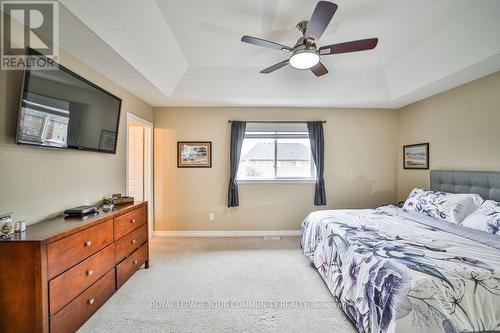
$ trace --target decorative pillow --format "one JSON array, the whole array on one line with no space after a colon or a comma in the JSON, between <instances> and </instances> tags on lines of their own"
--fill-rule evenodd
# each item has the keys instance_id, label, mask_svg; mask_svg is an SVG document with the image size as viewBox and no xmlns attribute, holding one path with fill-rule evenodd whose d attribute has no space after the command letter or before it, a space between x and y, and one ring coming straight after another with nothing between
<instances>
[{"instance_id":1,"label":"decorative pillow","mask_svg":"<svg viewBox=\"0 0 500 333\"><path fill-rule=\"evenodd\" d=\"M499 228L500 230L500 203L490 200L488 200L483 203L481 207L465 219L462 224L463 226L471 228L488 232L494 234L500 235Z\"/></svg>"},{"instance_id":2,"label":"decorative pillow","mask_svg":"<svg viewBox=\"0 0 500 333\"><path fill-rule=\"evenodd\" d=\"M410 194L402 208L407 211L414 211L439 219L455 223L460 223L469 215L478 209L484 201L478 194L456 194L443 192L431 191L415 188Z\"/></svg>"}]
</instances>

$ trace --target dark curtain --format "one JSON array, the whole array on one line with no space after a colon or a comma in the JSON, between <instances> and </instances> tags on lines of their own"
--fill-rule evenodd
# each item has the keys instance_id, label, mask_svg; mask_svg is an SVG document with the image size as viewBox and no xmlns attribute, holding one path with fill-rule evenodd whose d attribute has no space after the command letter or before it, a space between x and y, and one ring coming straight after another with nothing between
<instances>
[{"instance_id":1,"label":"dark curtain","mask_svg":"<svg viewBox=\"0 0 500 333\"><path fill-rule=\"evenodd\" d=\"M323 176L324 174L324 143L323 122L319 121L313 122L307 122L312 155L316 168L316 180L315 189L314 204L318 206L322 205L326 205L326 198L324 180Z\"/></svg>"},{"instance_id":2,"label":"dark curtain","mask_svg":"<svg viewBox=\"0 0 500 333\"><path fill-rule=\"evenodd\" d=\"M236 177L238 169L242 146L246 128L246 122L236 121L231 122L231 132L230 155L230 178L228 194L228 207L239 207L239 202L238 189L236 181Z\"/></svg>"}]
</instances>

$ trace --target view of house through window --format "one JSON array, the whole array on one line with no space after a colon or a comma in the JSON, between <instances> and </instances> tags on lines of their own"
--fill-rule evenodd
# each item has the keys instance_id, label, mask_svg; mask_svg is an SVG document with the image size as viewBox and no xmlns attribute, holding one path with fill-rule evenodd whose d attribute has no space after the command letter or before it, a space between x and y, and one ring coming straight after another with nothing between
<instances>
[{"instance_id":1,"label":"view of house through window","mask_svg":"<svg viewBox=\"0 0 500 333\"><path fill-rule=\"evenodd\" d=\"M312 159L310 144L306 124L293 124L293 126L283 126L283 124L276 124L275 128L267 123L263 126L256 125L254 126L249 122L244 138L237 177L238 180L248 181L253 180L314 180L314 163Z\"/></svg>"}]
</instances>

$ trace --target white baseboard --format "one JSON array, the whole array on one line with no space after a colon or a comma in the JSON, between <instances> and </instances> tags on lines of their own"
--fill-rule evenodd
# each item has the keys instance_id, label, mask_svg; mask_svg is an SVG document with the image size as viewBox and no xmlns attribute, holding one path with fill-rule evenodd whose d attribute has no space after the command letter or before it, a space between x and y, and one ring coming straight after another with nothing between
<instances>
[{"instance_id":1,"label":"white baseboard","mask_svg":"<svg viewBox=\"0 0 500 333\"><path fill-rule=\"evenodd\" d=\"M277 236L283 237L292 236L301 236L301 230L266 230L244 231L220 231L216 230L204 231L192 231L154 231L153 235L156 237L254 237Z\"/></svg>"}]
</instances>

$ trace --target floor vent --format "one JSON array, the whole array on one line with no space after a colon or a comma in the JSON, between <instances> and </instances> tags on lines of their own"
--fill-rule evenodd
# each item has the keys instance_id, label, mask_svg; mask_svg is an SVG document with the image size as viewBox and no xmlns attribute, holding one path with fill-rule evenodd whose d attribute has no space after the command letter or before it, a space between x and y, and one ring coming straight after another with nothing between
<instances>
[{"instance_id":1,"label":"floor vent","mask_svg":"<svg viewBox=\"0 0 500 333\"><path fill-rule=\"evenodd\" d=\"M265 235L264 240L269 241L278 241L282 238L278 236L266 236Z\"/></svg>"}]
</instances>

